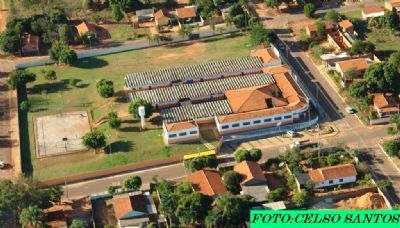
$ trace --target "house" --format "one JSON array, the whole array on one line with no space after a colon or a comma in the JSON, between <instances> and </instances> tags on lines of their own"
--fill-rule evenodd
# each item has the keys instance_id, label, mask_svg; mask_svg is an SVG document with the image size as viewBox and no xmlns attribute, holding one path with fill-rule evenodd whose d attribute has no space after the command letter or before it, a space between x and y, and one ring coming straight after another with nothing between
<instances>
[{"instance_id":1,"label":"house","mask_svg":"<svg viewBox=\"0 0 400 228\"><path fill-rule=\"evenodd\" d=\"M317 27L316 24L313 24L306 26L306 34L310 37L315 36L317 31ZM327 32L328 33L332 32L334 29L334 25L332 21L325 21L324 24L325 24L325 28Z\"/></svg>"},{"instance_id":2,"label":"house","mask_svg":"<svg viewBox=\"0 0 400 228\"><path fill-rule=\"evenodd\" d=\"M222 180L218 171L214 170L204 169L205 170L200 170L190 174L188 177L189 181L191 182L193 187L195 191L201 192L202 194L214 197L218 196L218 195L227 193L227 190Z\"/></svg>"},{"instance_id":3,"label":"house","mask_svg":"<svg viewBox=\"0 0 400 228\"><path fill-rule=\"evenodd\" d=\"M282 60L281 62L279 51L273 46L270 47L253 50L251 53L251 56L258 57L260 57L264 63L265 68L266 67L273 66L278 66L282 65Z\"/></svg>"},{"instance_id":4,"label":"house","mask_svg":"<svg viewBox=\"0 0 400 228\"><path fill-rule=\"evenodd\" d=\"M296 182L299 188L303 187L308 181L312 181L314 184L314 188L322 188L332 186L352 183L356 182L357 172L353 164L342 164L339 165L321 168L309 171L308 173L301 173L296 176Z\"/></svg>"},{"instance_id":5,"label":"house","mask_svg":"<svg viewBox=\"0 0 400 228\"><path fill-rule=\"evenodd\" d=\"M21 47L22 55L33 54L39 54L40 52L39 48L40 42L40 37L35 35L27 34L23 34L21 37Z\"/></svg>"},{"instance_id":6,"label":"house","mask_svg":"<svg viewBox=\"0 0 400 228\"><path fill-rule=\"evenodd\" d=\"M198 17L197 8L196 6L190 6L182 8L178 8L176 9L176 13L180 25L185 24L190 24L195 23Z\"/></svg>"},{"instance_id":7,"label":"house","mask_svg":"<svg viewBox=\"0 0 400 228\"><path fill-rule=\"evenodd\" d=\"M249 161L246 160L234 166L234 171L242 175L242 179L241 184L242 189L241 194L249 195L255 198L256 202L261 202L266 201L265 196L269 191L266 178L260 166L257 162Z\"/></svg>"},{"instance_id":8,"label":"house","mask_svg":"<svg viewBox=\"0 0 400 228\"><path fill-rule=\"evenodd\" d=\"M389 93L383 94L385 93L375 93L373 97L373 101L374 107L378 114L380 118L390 117L391 115L400 113L399 112L399 106L400 104L394 95Z\"/></svg>"},{"instance_id":9,"label":"house","mask_svg":"<svg viewBox=\"0 0 400 228\"><path fill-rule=\"evenodd\" d=\"M385 4L385 9L389 10L390 11L400 12L400 1L386 1Z\"/></svg>"},{"instance_id":10,"label":"house","mask_svg":"<svg viewBox=\"0 0 400 228\"><path fill-rule=\"evenodd\" d=\"M352 59L336 62L335 67L336 70L342 78L343 83L344 82L343 86L345 87L347 86L346 82L350 82L355 78L360 77L364 74L368 67L369 61L365 58L355 58L357 59Z\"/></svg>"},{"instance_id":11,"label":"house","mask_svg":"<svg viewBox=\"0 0 400 228\"><path fill-rule=\"evenodd\" d=\"M365 21L366 20L370 18L382 17L384 15L384 11L382 7L378 5L374 5L372 6L367 6L363 7L362 12L362 17Z\"/></svg>"},{"instance_id":12,"label":"house","mask_svg":"<svg viewBox=\"0 0 400 228\"><path fill-rule=\"evenodd\" d=\"M79 35L79 36L83 36L85 34L89 32L92 33L97 37L97 33L96 26L94 24L84 21L83 22L76 26L75 27Z\"/></svg>"},{"instance_id":13,"label":"house","mask_svg":"<svg viewBox=\"0 0 400 228\"><path fill-rule=\"evenodd\" d=\"M340 21L338 24L339 27L342 32L346 32L352 34L354 33L354 26L350 21L346 19L347 20Z\"/></svg>"},{"instance_id":14,"label":"house","mask_svg":"<svg viewBox=\"0 0 400 228\"><path fill-rule=\"evenodd\" d=\"M135 13L137 19L139 23L141 22L148 21L152 21L152 20L154 17L154 9L150 8L152 9L146 9L136 10Z\"/></svg>"},{"instance_id":15,"label":"house","mask_svg":"<svg viewBox=\"0 0 400 228\"><path fill-rule=\"evenodd\" d=\"M169 25L171 20L171 16L167 10L165 9L159 9L154 15L155 22L157 26L165 26Z\"/></svg>"},{"instance_id":16,"label":"house","mask_svg":"<svg viewBox=\"0 0 400 228\"><path fill-rule=\"evenodd\" d=\"M152 196L149 192L144 192L135 192L118 195L113 195L113 206L118 225L119 228L136 227L146 227L147 224L151 222L156 222L158 217L157 212Z\"/></svg>"},{"instance_id":17,"label":"house","mask_svg":"<svg viewBox=\"0 0 400 228\"><path fill-rule=\"evenodd\" d=\"M332 32L327 35L327 39L328 43L332 45L334 48L336 52L342 52L346 51L350 49L352 45L347 39L342 32L338 31L333 31L335 32Z\"/></svg>"}]
</instances>

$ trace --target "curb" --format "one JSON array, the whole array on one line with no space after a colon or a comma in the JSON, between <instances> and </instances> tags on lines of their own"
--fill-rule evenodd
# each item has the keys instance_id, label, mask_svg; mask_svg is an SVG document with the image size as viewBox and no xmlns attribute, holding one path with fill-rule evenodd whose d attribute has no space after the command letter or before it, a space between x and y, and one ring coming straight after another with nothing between
<instances>
[{"instance_id":1,"label":"curb","mask_svg":"<svg viewBox=\"0 0 400 228\"><path fill-rule=\"evenodd\" d=\"M381 144L382 143L378 143L379 148L380 148L385 155L391 162L399 173L400 173L400 169L393 160L385 151Z\"/></svg>"}]
</instances>

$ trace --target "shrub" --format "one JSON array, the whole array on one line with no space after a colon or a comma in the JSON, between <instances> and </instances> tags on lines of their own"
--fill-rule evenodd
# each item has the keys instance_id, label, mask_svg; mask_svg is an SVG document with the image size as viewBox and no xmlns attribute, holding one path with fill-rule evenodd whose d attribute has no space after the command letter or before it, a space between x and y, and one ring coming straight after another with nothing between
<instances>
[{"instance_id":1,"label":"shrub","mask_svg":"<svg viewBox=\"0 0 400 228\"><path fill-rule=\"evenodd\" d=\"M315 12L315 8L314 4L310 3L306 3L308 4L304 5L304 13L306 17L311 18L313 17Z\"/></svg>"},{"instance_id":2,"label":"shrub","mask_svg":"<svg viewBox=\"0 0 400 228\"><path fill-rule=\"evenodd\" d=\"M107 192L112 195L116 192L117 188L115 186L111 185L109 187L108 185Z\"/></svg>"},{"instance_id":3,"label":"shrub","mask_svg":"<svg viewBox=\"0 0 400 228\"><path fill-rule=\"evenodd\" d=\"M392 184L390 180L386 179L384 180L379 180L376 182L378 187L386 191L393 186L392 185Z\"/></svg>"},{"instance_id":4,"label":"shrub","mask_svg":"<svg viewBox=\"0 0 400 228\"><path fill-rule=\"evenodd\" d=\"M390 156L399 156L400 146L400 142L399 142L396 140L390 140L384 143L384 149L386 153Z\"/></svg>"},{"instance_id":5,"label":"shrub","mask_svg":"<svg viewBox=\"0 0 400 228\"><path fill-rule=\"evenodd\" d=\"M266 197L267 201L271 203L271 202L275 202L283 200L285 196L285 192L284 189L280 188L276 188L278 189L273 190L268 193L267 193Z\"/></svg>"},{"instance_id":6,"label":"shrub","mask_svg":"<svg viewBox=\"0 0 400 228\"><path fill-rule=\"evenodd\" d=\"M151 103L150 102L143 99L137 99L132 103L130 104L128 110L129 108L129 113L132 114L134 119L138 119L140 118L138 109L140 106L144 106L145 108L145 118L147 118L151 116L153 112L153 107Z\"/></svg>"},{"instance_id":7,"label":"shrub","mask_svg":"<svg viewBox=\"0 0 400 228\"><path fill-rule=\"evenodd\" d=\"M142 184L142 181L140 177L136 175L132 176L131 176L126 179L123 184L125 189L130 190L136 191L139 190Z\"/></svg>"},{"instance_id":8,"label":"shrub","mask_svg":"<svg viewBox=\"0 0 400 228\"><path fill-rule=\"evenodd\" d=\"M21 102L19 106L21 111L25 111L24 112L29 110L30 104L28 101L25 100Z\"/></svg>"},{"instance_id":9,"label":"shrub","mask_svg":"<svg viewBox=\"0 0 400 228\"><path fill-rule=\"evenodd\" d=\"M303 189L301 191L293 195L292 200L295 205L299 207L303 207L307 205L311 198L308 193L308 192Z\"/></svg>"},{"instance_id":10,"label":"shrub","mask_svg":"<svg viewBox=\"0 0 400 228\"><path fill-rule=\"evenodd\" d=\"M47 72L46 70L45 79L48 80L54 80L58 77L56 77L56 72L53 70L48 70Z\"/></svg>"},{"instance_id":11,"label":"shrub","mask_svg":"<svg viewBox=\"0 0 400 228\"><path fill-rule=\"evenodd\" d=\"M114 93L114 88L113 81L104 79L102 79L96 83L96 86L97 90L101 97L106 98L112 97Z\"/></svg>"}]
</instances>

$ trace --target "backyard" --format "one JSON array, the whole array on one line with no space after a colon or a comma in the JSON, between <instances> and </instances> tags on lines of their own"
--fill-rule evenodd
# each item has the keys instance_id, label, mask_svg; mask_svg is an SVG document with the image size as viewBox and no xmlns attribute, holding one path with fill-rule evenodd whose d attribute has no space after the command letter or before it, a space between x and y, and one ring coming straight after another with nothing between
<instances>
[{"instance_id":1,"label":"backyard","mask_svg":"<svg viewBox=\"0 0 400 228\"><path fill-rule=\"evenodd\" d=\"M110 168L117 166L205 150L207 149L201 143L192 143L165 147L162 138L161 120L155 116L148 120L146 126L147 130L140 132L140 122L132 119L128 112L128 103L124 89L124 77L127 73L200 63L245 56L249 56L251 48L248 44L248 37L244 35L235 36L218 36L191 43L184 43L168 46L145 49L83 59L73 66L60 66L54 65L34 67L28 69L38 75L35 82L28 85L28 97L31 107L28 113L20 112L21 147L24 171L32 174L37 180L44 180L81 173ZM119 131L109 129L106 123L98 126L108 136L107 140L110 145L105 148L106 153L95 154L93 151L81 152L74 154L36 159L35 152L32 118L36 116L49 115L73 110L88 110L89 115L92 125L112 111L116 111L123 120L122 126ZM101 98L97 93L95 83L102 78L106 78L114 81L115 96L108 99ZM53 70L57 72L57 79L49 81L44 78L44 71Z\"/></svg>"}]
</instances>

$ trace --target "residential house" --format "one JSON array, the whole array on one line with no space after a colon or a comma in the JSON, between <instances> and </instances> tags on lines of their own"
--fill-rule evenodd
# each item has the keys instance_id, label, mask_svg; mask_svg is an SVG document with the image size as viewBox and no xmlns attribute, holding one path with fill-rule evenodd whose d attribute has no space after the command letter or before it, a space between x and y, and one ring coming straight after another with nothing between
<instances>
[{"instance_id":1,"label":"residential house","mask_svg":"<svg viewBox=\"0 0 400 228\"><path fill-rule=\"evenodd\" d=\"M280 58L280 54L278 50L273 46L270 47L253 50L251 53L251 56L255 57L259 57L261 58L263 62L265 67L275 66L279 66L282 65L282 62Z\"/></svg>"},{"instance_id":2,"label":"residential house","mask_svg":"<svg viewBox=\"0 0 400 228\"><path fill-rule=\"evenodd\" d=\"M171 20L171 16L167 10L165 9L159 9L154 15L156 25L160 27L162 26L166 26L170 24Z\"/></svg>"},{"instance_id":3,"label":"residential house","mask_svg":"<svg viewBox=\"0 0 400 228\"><path fill-rule=\"evenodd\" d=\"M362 77L366 70L367 70L369 62L366 58L355 58L357 59L352 59L336 62L335 68L341 77L343 82L342 86L347 87L350 82L354 79L360 77Z\"/></svg>"},{"instance_id":4,"label":"residential house","mask_svg":"<svg viewBox=\"0 0 400 228\"><path fill-rule=\"evenodd\" d=\"M146 9L136 10L135 13L137 19L139 23L146 21L152 21L152 20L154 17L154 9L150 8L152 9Z\"/></svg>"},{"instance_id":5,"label":"residential house","mask_svg":"<svg viewBox=\"0 0 400 228\"><path fill-rule=\"evenodd\" d=\"M385 9L389 10L390 11L400 12L400 1L386 1L385 4Z\"/></svg>"},{"instance_id":6,"label":"residential house","mask_svg":"<svg viewBox=\"0 0 400 228\"><path fill-rule=\"evenodd\" d=\"M189 7L179 8L176 9L176 14L178 18L180 26L184 25L185 24L191 24L197 22L198 18L197 6L190 6Z\"/></svg>"},{"instance_id":7,"label":"residential house","mask_svg":"<svg viewBox=\"0 0 400 228\"><path fill-rule=\"evenodd\" d=\"M156 208L152 196L149 192L144 192L135 192L118 195L113 195L113 206L118 225L119 228L138 227L146 227L147 224L151 222L156 222L158 218Z\"/></svg>"},{"instance_id":8,"label":"residential house","mask_svg":"<svg viewBox=\"0 0 400 228\"><path fill-rule=\"evenodd\" d=\"M370 18L382 17L384 14L384 10L381 6L377 5L372 5L374 6L367 6L363 7L362 12L362 17L365 21L366 20Z\"/></svg>"},{"instance_id":9,"label":"residential house","mask_svg":"<svg viewBox=\"0 0 400 228\"><path fill-rule=\"evenodd\" d=\"M303 187L308 181L312 181L314 184L314 188L321 188L333 186L338 185L347 184L356 182L357 178L356 179L357 174L356 167L352 164L342 164L340 165L321 168L309 171L308 173L301 173L296 175L296 181L299 189Z\"/></svg>"},{"instance_id":10,"label":"residential house","mask_svg":"<svg viewBox=\"0 0 400 228\"><path fill-rule=\"evenodd\" d=\"M342 52L346 51L350 49L352 45L340 31L336 31L329 33L327 36L327 40L334 48L336 52Z\"/></svg>"},{"instance_id":11,"label":"residential house","mask_svg":"<svg viewBox=\"0 0 400 228\"><path fill-rule=\"evenodd\" d=\"M241 194L249 195L255 198L256 202L262 202L266 200L265 197L269 190L266 178L260 166L257 162L249 161L243 161L234 167L234 171L242 175L242 179L241 184L242 189Z\"/></svg>"},{"instance_id":12,"label":"residential house","mask_svg":"<svg viewBox=\"0 0 400 228\"><path fill-rule=\"evenodd\" d=\"M39 45L40 47L40 37L36 35L27 34L23 34L21 37L21 47L22 55L35 54L39 54L40 52Z\"/></svg>"},{"instance_id":13,"label":"residential house","mask_svg":"<svg viewBox=\"0 0 400 228\"><path fill-rule=\"evenodd\" d=\"M374 107L378 114L380 118L390 117L391 116L399 113L399 106L398 97L396 98L395 94L387 93L377 93L373 95L373 103Z\"/></svg>"},{"instance_id":14,"label":"residential house","mask_svg":"<svg viewBox=\"0 0 400 228\"><path fill-rule=\"evenodd\" d=\"M219 172L215 170L205 169L204 170L200 170L190 174L188 177L189 181L191 182L193 187L195 191L201 192L202 194L214 197L218 196L218 195L227 193L227 190L220 176Z\"/></svg>"},{"instance_id":15,"label":"residential house","mask_svg":"<svg viewBox=\"0 0 400 228\"><path fill-rule=\"evenodd\" d=\"M312 24L307 26L306 27L306 34L310 37L311 37L315 36L317 31L317 27L316 24ZM325 28L327 32L328 33L332 32L334 29L334 25L332 21L325 21L324 24L325 24Z\"/></svg>"},{"instance_id":16,"label":"residential house","mask_svg":"<svg viewBox=\"0 0 400 228\"><path fill-rule=\"evenodd\" d=\"M75 27L79 35L79 36L83 36L85 34L89 32L94 34L95 37L99 36L97 34L96 26L94 24L84 21L83 22L76 26Z\"/></svg>"},{"instance_id":17,"label":"residential house","mask_svg":"<svg viewBox=\"0 0 400 228\"><path fill-rule=\"evenodd\" d=\"M340 21L338 24L339 27L342 32L346 32L352 34L354 33L354 25L348 20L342 20L344 21Z\"/></svg>"}]
</instances>

